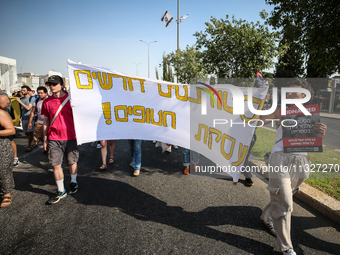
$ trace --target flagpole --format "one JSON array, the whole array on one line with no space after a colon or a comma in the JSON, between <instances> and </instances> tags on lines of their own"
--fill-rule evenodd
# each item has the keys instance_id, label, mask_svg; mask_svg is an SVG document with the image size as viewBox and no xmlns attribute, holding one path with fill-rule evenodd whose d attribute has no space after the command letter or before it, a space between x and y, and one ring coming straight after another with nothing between
<instances>
[{"instance_id":1,"label":"flagpole","mask_svg":"<svg viewBox=\"0 0 340 255\"><path fill-rule=\"evenodd\" d=\"M178 1L177 16L177 48L179 51L180 46L179 48L179 27L180 23L179 16L179 0Z\"/></svg>"}]
</instances>

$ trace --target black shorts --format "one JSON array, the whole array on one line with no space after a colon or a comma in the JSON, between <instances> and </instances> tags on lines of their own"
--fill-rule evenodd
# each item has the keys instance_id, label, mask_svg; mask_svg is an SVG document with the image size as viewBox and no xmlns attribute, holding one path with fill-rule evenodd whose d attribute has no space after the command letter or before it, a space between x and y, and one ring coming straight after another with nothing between
<instances>
[{"instance_id":1,"label":"black shorts","mask_svg":"<svg viewBox=\"0 0 340 255\"><path fill-rule=\"evenodd\" d=\"M16 135L12 135L8 136L8 137L10 141L14 140L15 136Z\"/></svg>"}]
</instances>

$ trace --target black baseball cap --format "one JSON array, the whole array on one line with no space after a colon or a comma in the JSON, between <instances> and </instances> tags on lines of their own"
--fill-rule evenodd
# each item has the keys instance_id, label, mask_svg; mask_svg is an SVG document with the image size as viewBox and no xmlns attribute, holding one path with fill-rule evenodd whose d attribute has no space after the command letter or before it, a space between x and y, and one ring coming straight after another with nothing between
<instances>
[{"instance_id":1,"label":"black baseball cap","mask_svg":"<svg viewBox=\"0 0 340 255\"><path fill-rule=\"evenodd\" d=\"M61 77L57 75L52 75L54 76L50 76L47 81L46 83L47 85L51 83L53 84L57 84L61 83L59 84L63 85L63 81L62 77Z\"/></svg>"}]
</instances>

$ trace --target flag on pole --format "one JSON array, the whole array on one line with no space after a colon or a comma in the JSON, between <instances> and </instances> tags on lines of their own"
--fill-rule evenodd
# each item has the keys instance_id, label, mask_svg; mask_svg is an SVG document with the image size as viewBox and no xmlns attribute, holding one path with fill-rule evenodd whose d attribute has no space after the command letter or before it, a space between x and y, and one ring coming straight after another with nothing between
<instances>
[{"instance_id":1,"label":"flag on pole","mask_svg":"<svg viewBox=\"0 0 340 255\"><path fill-rule=\"evenodd\" d=\"M180 17L180 18L175 21L177 22L183 22L184 19L190 15L188 14L186 15L184 15Z\"/></svg>"},{"instance_id":2,"label":"flag on pole","mask_svg":"<svg viewBox=\"0 0 340 255\"><path fill-rule=\"evenodd\" d=\"M259 71L257 71L257 76L261 78L263 78L261 72Z\"/></svg>"},{"instance_id":3,"label":"flag on pole","mask_svg":"<svg viewBox=\"0 0 340 255\"><path fill-rule=\"evenodd\" d=\"M174 20L170 13L166 10L165 11L161 19L161 21L162 21L164 22L166 27L168 27L173 20Z\"/></svg>"}]
</instances>

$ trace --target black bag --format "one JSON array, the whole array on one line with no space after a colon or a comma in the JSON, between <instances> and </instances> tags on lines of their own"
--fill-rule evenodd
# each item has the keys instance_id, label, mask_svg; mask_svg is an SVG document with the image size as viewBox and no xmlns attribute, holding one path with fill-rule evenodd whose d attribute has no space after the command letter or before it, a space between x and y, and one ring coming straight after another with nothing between
<instances>
[{"instance_id":1,"label":"black bag","mask_svg":"<svg viewBox=\"0 0 340 255\"><path fill-rule=\"evenodd\" d=\"M266 165L268 166L269 159L271 152L267 152L264 156L264 160Z\"/></svg>"},{"instance_id":2,"label":"black bag","mask_svg":"<svg viewBox=\"0 0 340 255\"><path fill-rule=\"evenodd\" d=\"M33 121L36 122L37 122L38 117L37 108L37 104L40 98L41 97L37 97L35 103L35 107L36 111L35 109L35 114L33 118Z\"/></svg>"}]
</instances>

